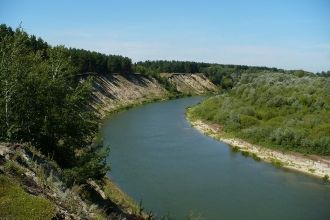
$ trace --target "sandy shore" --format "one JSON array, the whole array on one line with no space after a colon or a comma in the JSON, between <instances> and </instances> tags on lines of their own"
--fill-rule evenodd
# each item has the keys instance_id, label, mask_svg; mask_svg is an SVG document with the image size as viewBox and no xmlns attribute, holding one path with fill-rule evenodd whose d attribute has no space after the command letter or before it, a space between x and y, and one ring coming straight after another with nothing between
<instances>
[{"instance_id":1,"label":"sandy shore","mask_svg":"<svg viewBox=\"0 0 330 220\"><path fill-rule=\"evenodd\" d=\"M200 120L193 121L188 118L188 120L191 124L194 127L201 132L215 139L226 143L232 147L234 147L240 151L248 152L252 155L254 154L262 160L268 162L279 165L286 168L298 171L322 178L326 175L330 176L330 159L325 157L315 156L305 156L301 154L295 153L285 152L285 153L266 148L251 144L243 140L236 138L228 138L224 136L218 125L206 123Z\"/></svg>"}]
</instances>

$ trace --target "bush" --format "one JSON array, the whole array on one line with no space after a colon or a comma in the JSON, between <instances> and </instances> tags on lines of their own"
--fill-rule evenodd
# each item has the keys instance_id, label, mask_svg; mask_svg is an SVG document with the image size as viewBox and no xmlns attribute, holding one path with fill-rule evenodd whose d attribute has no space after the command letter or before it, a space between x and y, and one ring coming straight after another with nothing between
<instances>
[{"instance_id":1,"label":"bush","mask_svg":"<svg viewBox=\"0 0 330 220\"><path fill-rule=\"evenodd\" d=\"M281 73L250 73L241 75L241 79L234 88L226 93L206 100L196 107L192 108L193 116L204 120L208 120L220 124L223 130L236 136L249 140L256 144L304 153L312 153L322 155L330 155L330 78L319 77L308 74L298 77L293 74Z\"/></svg>"},{"instance_id":2,"label":"bush","mask_svg":"<svg viewBox=\"0 0 330 220\"><path fill-rule=\"evenodd\" d=\"M254 153L253 152L252 157L255 161L261 161L261 158L259 157Z\"/></svg>"},{"instance_id":3,"label":"bush","mask_svg":"<svg viewBox=\"0 0 330 220\"><path fill-rule=\"evenodd\" d=\"M240 115L240 122L241 128L252 127L250 126L257 125L259 122L255 117L247 115Z\"/></svg>"},{"instance_id":4,"label":"bush","mask_svg":"<svg viewBox=\"0 0 330 220\"><path fill-rule=\"evenodd\" d=\"M85 152L79 157L75 167L64 170L63 175L64 173L64 178L69 186L76 184L80 185L85 183L89 180L101 180L106 174L110 168L107 164L106 158L109 153L109 148L105 148L99 145L92 148Z\"/></svg>"}]
</instances>

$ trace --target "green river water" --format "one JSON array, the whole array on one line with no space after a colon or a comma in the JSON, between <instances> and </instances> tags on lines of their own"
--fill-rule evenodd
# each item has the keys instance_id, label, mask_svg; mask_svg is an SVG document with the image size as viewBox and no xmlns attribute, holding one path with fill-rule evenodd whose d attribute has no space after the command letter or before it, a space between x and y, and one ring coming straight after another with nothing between
<instances>
[{"instance_id":1,"label":"green river water","mask_svg":"<svg viewBox=\"0 0 330 220\"><path fill-rule=\"evenodd\" d=\"M159 216L169 214L177 219L183 219L192 212L203 217L203 219L218 220L262 219L273 220L330 220L330 187L325 185L321 180L299 173L282 169L278 169L267 163L254 161L253 159L234 152L224 143L219 142L203 135L189 125L184 116L185 108L199 102L202 97L191 97L174 100L159 102L138 107L116 114L105 123L103 130L104 142L111 147L109 158L111 169L110 176L119 187L137 201L141 201L144 207Z\"/></svg>"}]
</instances>

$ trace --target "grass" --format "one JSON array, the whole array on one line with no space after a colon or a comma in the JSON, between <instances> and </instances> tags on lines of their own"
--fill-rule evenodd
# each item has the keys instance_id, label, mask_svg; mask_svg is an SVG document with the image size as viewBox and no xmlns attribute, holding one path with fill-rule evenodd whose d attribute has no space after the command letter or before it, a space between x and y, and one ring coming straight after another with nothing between
<instances>
[{"instance_id":1,"label":"grass","mask_svg":"<svg viewBox=\"0 0 330 220\"><path fill-rule=\"evenodd\" d=\"M31 195L25 192L14 179L7 177L3 175L0 175L0 219L50 219L54 216L55 212L55 208L51 202L44 198Z\"/></svg>"},{"instance_id":2,"label":"grass","mask_svg":"<svg viewBox=\"0 0 330 220\"><path fill-rule=\"evenodd\" d=\"M19 177L23 175L24 175L24 170L16 164L14 162L10 161L6 161L4 165L4 170L10 173Z\"/></svg>"},{"instance_id":3,"label":"grass","mask_svg":"<svg viewBox=\"0 0 330 220\"><path fill-rule=\"evenodd\" d=\"M116 185L110 180L106 178L105 181L103 188L104 191L106 196L121 207L126 211L129 213L135 214L139 214L141 208L138 203L122 191L121 192L120 188Z\"/></svg>"}]
</instances>

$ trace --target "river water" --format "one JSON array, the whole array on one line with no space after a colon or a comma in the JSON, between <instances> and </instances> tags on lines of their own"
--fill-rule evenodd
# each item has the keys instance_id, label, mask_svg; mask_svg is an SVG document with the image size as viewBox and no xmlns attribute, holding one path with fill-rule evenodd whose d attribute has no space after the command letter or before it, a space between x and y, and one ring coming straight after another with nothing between
<instances>
[{"instance_id":1,"label":"river water","mask_svg":"<svg viewBox=\"0 0 330 220\"><path fill-rule=\"evenodd\" d=\"M183 219L191 213L198 215L205 219L215 220L220 219L229 220L251 219L255 220L262 219L291 220L330 219L330 187L325 185L321 180L295 172L276 168L269 164L255 161L251 158L243 156L239 153L232 152L227 145L203 135L189 125L184 116L185 108L199 102L202 97L192 97L160 102L138 107L116 114L105 123L103 131L104 142L111 147L109 158L111 169L110 176L119 187L137 201L142 201L143 206L159 216L169 214L177 219Z\"/></svg>"}]
</instances>

